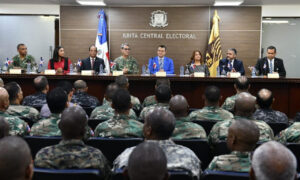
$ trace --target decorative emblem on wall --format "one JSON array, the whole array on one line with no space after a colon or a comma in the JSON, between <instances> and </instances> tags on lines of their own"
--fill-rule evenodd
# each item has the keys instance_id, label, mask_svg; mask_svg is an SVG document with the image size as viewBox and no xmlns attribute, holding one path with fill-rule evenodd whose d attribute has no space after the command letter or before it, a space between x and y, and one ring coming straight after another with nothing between
<instances>
[{"instance_id":1,"label":"decorative emblem on wall","mask_svg":"<svg viewBox=\"0 0 300 180\"><path fill-rule=\"evenodd\" d=\"M155 27L161 28L164 27L168 26L167 19L167 13L165 11L157 10L155 11L154 11L150 14L152 15L151 18L150 26Z\"/></svg>"}]
</instances>

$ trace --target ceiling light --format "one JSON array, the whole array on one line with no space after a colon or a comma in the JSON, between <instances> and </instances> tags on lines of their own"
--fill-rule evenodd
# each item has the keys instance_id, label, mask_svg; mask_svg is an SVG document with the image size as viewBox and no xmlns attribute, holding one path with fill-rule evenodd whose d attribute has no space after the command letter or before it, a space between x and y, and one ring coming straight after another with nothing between
<instances>
[{"instance_id":1,"label":"ceiling light","mask_svg":"<svg viewBox=\"0 0 300 180\"><path fill-rule=\"evenodd\" d=\"M81 5L92 6L106 6L106 5L103 0L77 0L75 1Z\"/></svg>"},{"instance_id":2,"label":"ceiling light","mask_svg":"<svg viewBox=\"0 0 300 180\"><path fill-rule=\"evenodd\" d=\"M215 0L214 6L237 6L241 5L244 1L245 0Z\"/></svg>"},{"instance_id":3,"label":"ceiling light","mask_svg":"<svg viewBox=\"0 0 300 180\"><path fill-rule=\"evenodd\" d=\"M287 24L290 22L286 20L263 20L262 23L271 24Z\"/></svg>"}]
</instances>

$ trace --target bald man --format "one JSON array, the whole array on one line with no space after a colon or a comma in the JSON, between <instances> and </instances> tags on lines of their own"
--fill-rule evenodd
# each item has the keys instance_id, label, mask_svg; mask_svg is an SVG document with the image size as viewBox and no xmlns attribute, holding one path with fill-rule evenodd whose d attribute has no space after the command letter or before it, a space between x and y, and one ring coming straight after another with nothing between
<instances>
[{"instance_id":1,"label":"bald man","mask_svg":"<svg viewBox=\"0 0 300 180\"><path fill-rule=\"evenodd\" d=\"M130 180L167 180L168 178L167 164L167 160L166 156L164 152L157 144L158 143L148 142L143 142L136 147L131 154L128 161L128 167L125 174L127 174Z\"/></svg>"},{"instance_id":2,"label":"bald man","mask_svg":"<svg viewBox=\"0 0 300 180\"><path fill-rule=\"evenodd\" d=\"M149 106L154 105L158 103L155 97L155 95L151 95L151 96L146 97L143 102L142 105L143 108ZM159 86L163 84L168 85L170 88L170 80L166 78L160 78L156 80L155 89Z\"/></svg>"},{"instance_id":3,"label":"bald man","mask_svg":"<svg viewBox=\"0 0 300 180\"><path fill-rule=\"evenodd\" d=\"M272 130L268 124L263 121L257 120L253 120L252 117L253 113L255 109L256 100L251 94L244 92L238 95L235 101L235 115L234 119L238 120L239 119L243 119L247 120L252 121L257 125L260 131L260 134L259 141L266 142L264 141L269 141L274 139L274 135ZM216 123L213 127L209 135L208 139L209 143L213 145L217 143L221 140L227 140L228 130L233 121L228 120L230 121L224 121Z\"/></svg>"},{"instance_id":4,"label":"bald man","mask_svg":"<svg viewBox=\"0 0 300 180\"><path fill-rule=\"evenodd\" d=\"M161 107L167 109L169 109L169 102L172 96L171 87L165 84L162 84L156 88L155 91L155 97L158 103L150 106L145 107L141 112L139 118L140 120L144 120L147 113L148 113L153 110L153 109L157 107Z\"/></svg>"},{"instance_id":5,"label":"bald man","mask_svg":"<svg viewBox=\"0 0 300 180\"><path fill-rule=\"evenodd\" d=\"M25 106L21 105L21 103L23 99L23 93L21 87L15 82L8 82L10 83L6 83L4 87L7 91L9 94L10 105L6 112L11 115L14 116L16 116L20 118L26 118L36 122L40 119L38 110L34 108L29 106Z\"/></svg>"},{"instance_id":6,"label":"bald man","mask_svg":"<svg viewBox=\"0 0 300 180\"><path fill-rule=\"evenodd\" d=\"M0 140L0 174L0 179L3 180L31 180L33 175L33 163L29 146L27 144L22 138L15 136L7 136Z\"/></svg>"},{"instance_id":7,"label":"bald man","mask_svg":"<svg viewBox=\"0 0 300 180\"><path fill-rule=\"evenodd\" d=\"M4 118L5 117L0 117L0 139L4 137L9 135L9 125Z\"/></svg>"},{"instance_id":8,"label":"bald man","mask_svg":"<svg viewBox=\"0 0 300 180\"><path fill-rule=\"evenodd\" d=\"M222 98L221 93L220 95L220 90L218 87L214 86L210 86L206 88L204 93L203 98L205 102L205 106L202 109L191 112L189 116L192 121L210 120L219 121L227 120L231 120L233 117L232 113L219 107L219 103Z\"/></svg>"},{"instance_id":9,"label":"bald man","mask_svg":"<svg viewBox=\"0 0 300 180\"><path fill-rule=\"evenodd\" d=\"M208 168L209 170L222 171L245 172L249 172L251 164L250 160L251 154L255 147L259 139L259 130L256 124L251 121L246 120L242 119L236 119L231 125L228 130L227 146L231 150L231 154L217 156L213 159Z\"/></svg>"},{"instance_id":10,"label":"bald man","mask_svg":"<svg viewBox=\"0 0 300 180\"><path fill-rule=\"evenodd\" d=\"M227 97L226 99L221 107L226 110L232 112L234 112L235 100L238 94L244 92L249 92L250 87L250 83L247 77L246 76L242 76L240 77L235 79L234 86L234 88L236 92L236 94L230 97Z\"/></svg>"},{"instance_id":11,"label":"bald man","mask_svg":"<svg viewBox=\"0 0 300 180\"><path fill-rule=\"evenodd\" d=\"M292 152L284 146L274 141L269 142L265 143L258 147L255 151L252 158L252 165L250 173L250 179L253 180L297 180L297 171L296 173L297 163L296 158Z\"/></svg>"},{"instance_id":12,"label":"bald man","mask_svg":"<svg viewBox=\"0 0 300 180\"><path fill-rule=\"evenodd\" d=\"M187 139L198 138L205 139L207 138L206 133L202 126L199 125L195 123L190 122L190 119L188 115L189 107L188 103L185 97L181 95L176 95L170 99L169 107L170 111L175 115L176 121L175 128L172 137L172 139Z\"/></svg>"},{"instance_id":13,"label":"bald man","mask_svg":"<svg viewBox=\"0 0 300 180\"><path fill-rule=\"evenodd\" d=\"M143 130L144 137L146 142L153 142L158 144L162 148L165 153L167 157L167 166L168 170L181 170L188 171L195 179L199 179L201 171L201 162L198 158L193 151L186 147L179 145L175 144L170 138L171 137L175 127L175 118L173 114L168 110L161 107L156 107L147 114L144 125ZM135 148L136 147L131 147L122 152L113 162L114 168L112 169L122 169L128 165L128 160L130 155Z\"/></svg>"},{"instance_id":14,"label":"bald man","mask_svg":"<svg viewBox=\"0 0 300 180\"><path fill-rule=\"evenodd\" d=\"M82 107L85 107L94 108L100 105L100 103L98 99L94 96L92 96L87 93L88 91L88 87L86 82L82 80L78 80L74 82L73 87L75 88L75 92L72 97L71 102L77 104L78 104Z\"/></svg>"},{"instance_id":15,"label":"bald man","mask_svg":"<svg viewBox=\"0 0 300 180\"><path fill-rule=\"evenodd\" d=\"M30 133L30 129L27 123L20 119L16 116L13 116L6 113L6 111L8 108L10 103L9 100L9 95L5 88L0 87L0 117L4 117L7 122L8 122L9 126L9 134L11 135L15 135L24 136Z\"/></svg>"},{"instance_id":16,"label":"bald man","mask_svg":"<svg viewBox=\"0 0 300 180\"><path fill-rule=\"evenodd\" d=\"M42 108L41 107L48 102L46 102L46 94L47 94L49 90L49 86L47 78L44 76L39 76L35 78L33 82L36 93L25 97L23 100L22 104L25 106L38 107Z\"/></svg>"},{"instance_id":17,"label":"bald man","mask_svg":"<svg viewBox=\"0 0 300 180\"><path fill-rule=\"evenodd\" d=\"M98 125L95 129L95 136L102 137L142 137L142 132L143 124L135 119L131 119L129 115L130 110L132 106L130 100L130 95L128 91L124 89L119 89L114 93L112 101L112 107L115 111L115 112L114 116L110 119L106 121L99 124Z\"/></svg>"},{"instance_id":18,"label":"bald man","mask_svg":"<svg viewBox=\"0 0 300 180\"><path fill-rule=\"evenodd\" d=\"M92 112L90 116L90 119L104 120L103 121L111 119L114 115L115 114L115 110L112 107L112 99L114 94L118 88L117 84L116 83L112 83L108 85L105 92L104 97L105 100L102 105L95 108ZM135 113L131 108L129 113L129 117L132 119L137 119L137 117Z\"/></svg>"},{"instance_id":19,"label":"bald man","mask_svg":"<svg viewBox=\"0 0 300 180\"><path fill-rule=\"evenodd\" d=\"M87 117L85 111L81 108L77 106L73 106L64 110L61 116L61 120L58 125L62 135L62 141L57 145L47 147L40 150L37 154L35 160L35 166L40 168L63 169L100 169L104 176L106 176L109 174L110 168L107 161L105 157L100 150L86 145L84 143L82 140L86 133Z\"/></svg>"},{"instance_id":20,"label":"bald man","mask_svg":"<svg viewBox=\"0 0 300 180\"><path fill-rule=\"evenodd\" d=\"M253 117L254 119L261 120L268 123L283 123L288 124L288 117L283 112L277 111L272 109L272 105L275 100L271 91L267 89L262 89L258 92L257 97L257 103L259 107L255 112L253 115Z\"/></svg>"}]
</instances>

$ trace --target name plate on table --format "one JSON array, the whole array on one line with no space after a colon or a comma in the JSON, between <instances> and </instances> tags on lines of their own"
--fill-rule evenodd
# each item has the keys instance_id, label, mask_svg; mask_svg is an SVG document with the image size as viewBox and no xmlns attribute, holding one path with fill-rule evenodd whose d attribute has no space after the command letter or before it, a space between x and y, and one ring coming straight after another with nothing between
<instances>
[{"instance_id":1,"label":"name plate on table","mask_svg":"<svg viewBox=\"0 0 300 180\"><path fill-rule=\"evenodd\" d=\"M156 72L156 74L155 75L159 77L166 77L166 72Z\"/></svg>"},{"instance_id":2,"label":"name plate on table","mask_svg":"<svg viewBox=\"0 0 300 180\"><path fill-rule=\"evenodd\" d=\"M241 76L240 72L230 72L229 76L231 77L229 78L237 78Z\"/></svg>"},{"instance_id":3,"label":"name plate on table","mask_svg":"<svg viewBox=\"0 0 300 180\"><path fill-rule=\"evenodd\" d=\"M54 70L47 70L49 69L45 70L44 74L47 75L55 75L56 73L56 71Z\"/></svg>"},{"instance_id":4,"label":"name plate on table","mask_svg":"<svg viewBox=\"0 0 300 180\"><path fill-rule=\"evenodd\" d=\"M205 77L205 73L203 72L195 72L194 75L194 77Z\"/></svg>"},{"instance_id":5,"label":"name plate on table","mask_svg":"<svg viewBox=\"0 0 300 180\"><path fill-rule=\"evenodd\" d=\"M113 71L112 75L114 76L118 76L123 75L123 71Z\"/></svg>"},{"instance_id":6,"label":"name plate on table","mask_svg":"<svg viewBox=\"0 0 300 180\"><path fill-rule=\"evenodd\" d=\"M93 75L93 70L82 70L81 73L81 75L88 76Z\"/></svg>"},{"instance_id":7,"label":"name plate on table","mask_svg":"<svg viewBox=\"0 0 300 180\"><path fill-rule=\"evenodd\" d=\"M267 77L270 78L278 79L279 78L279 74L277 73L268 73Z\"/></svg>"},{"instance_id":8,"label":"name plate on table","mask_svg":"<svg viewBox=\"0 0 300 180\"><path fill-rule=\"evenodd\" d=\"M11 74L21 74L22 73L22 69L10 69L9 72Z\"/></svg>"}]
</instances>

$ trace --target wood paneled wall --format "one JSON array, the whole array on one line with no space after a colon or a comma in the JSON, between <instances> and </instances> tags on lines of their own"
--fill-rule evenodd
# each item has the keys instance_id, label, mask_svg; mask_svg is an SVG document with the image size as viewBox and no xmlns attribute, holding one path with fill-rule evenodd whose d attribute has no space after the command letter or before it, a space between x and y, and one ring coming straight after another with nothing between
<instances>
[{"instance_id":1,"label":"wood paneled wall","mask_svg":"<svg viewBox=\"0 0 300 180\"><path fill-rule=\"evenodd\" d=\"M207 47L208 39L210 33L211 19L216 8L221 19L220 24L220 32L223 57L225 57L227 49L233 47L238 50L238 59L243 60L245 69L250 65L254 65L260 53L261 14L261 7L164 7L159 8L155 7L113 7L105 9L107 19L108 27L110 58L114 59L120 55L120 45L124 42L130 43L131 49L131 55L137 59L140 66L147 63L149 58L156 55L157 45L164 44L167 46L167 56L174 60L175 68L175 73L179 73L179 66L188 63L193 50L199 49L205 56L205 51ZM97 15L100 8L96 7L83 7L61 6L61 44L65 49L66 55L71 58L74 63L79 58L84 58L88 57L88 46L95 43L98 22ZM152 39L132 38L124 38L123 33L134 33L139 36L142 33L161 33L165 35L175 33L185 33L194 34L197 39ZM167 12L168 26L164 28L154 28L149 25L151 13L156 10L162 10ZM245 71L249 74L248 70Z\"/></svg>"}]
</instances>

